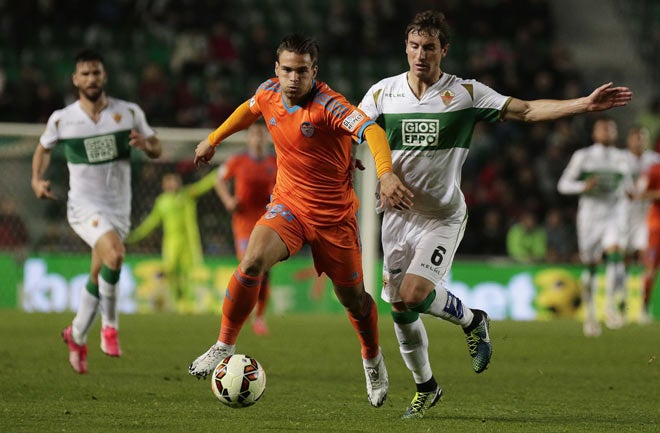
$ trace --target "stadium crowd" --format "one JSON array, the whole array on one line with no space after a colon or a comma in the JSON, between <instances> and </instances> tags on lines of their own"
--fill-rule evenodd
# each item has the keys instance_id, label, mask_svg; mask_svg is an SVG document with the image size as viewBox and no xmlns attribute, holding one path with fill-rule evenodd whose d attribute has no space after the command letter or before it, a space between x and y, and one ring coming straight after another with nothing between
<instances>
[{"instance_id":1,"label":"stadium crowd","mask_svg":"<svg viewBox=\"0 0 660 433\"><path fill-rule=\"evenodd\" d=\"M45 123L50 113L72 101L70 60L81 45L94 46L105 54L107 66L112 75L107 93L138 102L154 126L216 128L231 112L232 108L252 94L263 77L273 75L274 49L281 36L296 29L317 36L323 53L319 75L356 104L370 84L405 68L401 54L405 23L417 11L436 6L444 10L453 29L451 54L443 63L451 73L476 79L504 93L526 99L569 99L588 94L594 83L586 83L574 64L569 48L556 42L549 0L512 1L508 0L336 0L331 2L292 0L174 1L68 0L0 2L0 121ZM532 215L546 235L545 261L576 262L575 217L577 198L558 194L556 184L573 151L590 143L588 116L530 125L514 123L478 124L463 173L462 188L467 199L469 215L468 229L458 255L507 255L507 233L525 215ZM202 176L186 161L143 165L133 181L141 187L134 196L133 221L134 225L149 212L164 173L177 171L189 182ZM226 234L204 240L205 254L232 254L229 218L216 198L210 195L199 200L199 223L206 233L222 233L218 228L224 225ZM85 249L72 235L69 244L60 235L31 240L33 249ZM64 218L64 209L53 208L52 219ZM157 241L142 247L146 251L158 253ZM660 110L651 113L651 119L660 119Z\"/></svg>"}]
</instances>

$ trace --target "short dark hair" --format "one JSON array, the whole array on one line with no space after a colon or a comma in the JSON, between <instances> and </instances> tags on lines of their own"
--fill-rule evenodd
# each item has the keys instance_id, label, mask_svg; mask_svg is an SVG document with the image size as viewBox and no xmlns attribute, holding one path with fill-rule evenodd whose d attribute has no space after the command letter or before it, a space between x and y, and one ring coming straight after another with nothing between
<instances>
[{"instance_id":1,"label":"short dark hair","mask_svg":"<svg viewBox=\"0 0 660 433\"><path fill-rule=\"evenodd\" d=\"M425 34L431 36L437 36L440 42L443 47L449 45L449 38L450 30L444 14L438 11L428 10L416 14L412 22L407 25L405 32L406 41L409 34L413 32L420 34Z\"/></svg>"},{"instance_id":2,"label":"short dark hair","mask_svg":"<svg viewBox=\"0 0 660 433\"><path fill-rule=\"evenodd\" d=\"M77 53L75 60L75 64L82 62L99 62L104 64L103 57L98 52L94 50L89 48L85 48Z\"/></svg>"},{"instance_id":3,"label":"short dark hair","mask_svg":"<svg viewBox=\"0 0 660 433\"><path fill-rule=\"evenodd\" d=\"M317 63L319 51L319 46L317 42L314 38L298 33L294 33L284 37L277 49L276 54L278 61L283 51L289 51L298 54L309 54L313 64Z\"/></svg>"}]
</instances>

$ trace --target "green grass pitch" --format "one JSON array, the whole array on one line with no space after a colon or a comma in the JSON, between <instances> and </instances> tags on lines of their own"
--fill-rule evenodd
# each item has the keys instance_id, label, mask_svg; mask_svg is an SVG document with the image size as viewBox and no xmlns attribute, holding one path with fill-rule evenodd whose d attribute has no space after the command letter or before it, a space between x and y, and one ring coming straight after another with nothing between
<instances>
[{"instance_id":1,"label":"green grass pitch","mask_svg":"<svg viewBox=\"0 0 660 433\"><path fill-rule=\"evenodd\" d=\"M584 339L578 321L527 322L495 321L490 328L495 351L490 368L479 376L472 372L463 335L459 328L444 322L425 318L431 344L430 355L435 374L444 391L444 399L421 420L398 420L415 391L411 377L400 358L389 315L380 314L381 341L390 376L389 398L382 408L372 408L367 401L357 339L345 315L294 315L269 318L271 336L257 338L247 326L239 339L238 351L258 358L267 372L267 387L263 399L251 408L233 409L221 405L212 394L209 380L197 380L187 374L187 365L216 339L219 317L187 315L125 315L120 318L123 357L110 359L99 351L98 318L89 339L89 374L79 376L70 369L66 347L59 338L59 331L71 321L72 314L32 314L0 310L0 431L9 433L26 432L449 432L527 432L659 432L660 424L660 322L646 327L631 324L618 331L603 330L603 335L595 339Z\"/></svg>"}]
</instances>

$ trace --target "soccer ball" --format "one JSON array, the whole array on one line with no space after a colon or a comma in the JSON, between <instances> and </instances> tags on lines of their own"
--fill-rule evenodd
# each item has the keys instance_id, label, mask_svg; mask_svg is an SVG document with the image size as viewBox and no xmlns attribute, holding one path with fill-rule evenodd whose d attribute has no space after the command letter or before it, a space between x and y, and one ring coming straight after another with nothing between
<instances>
[{"instance_id":1,"label":"soccer ball","mask_svg":"<svg viewBox=\"0 0 660 433\"><path fill-rule=\"evenodd\" d=\"M264 370L257 360L247 355L241 354L234 354L223 359L216 367L213 372L211 382L212 390L216 397L224 404L233 408L241 408L250 406L257 402L262 396L264 392L266 384L266 375Z\"/></svg>"}]
</instances>

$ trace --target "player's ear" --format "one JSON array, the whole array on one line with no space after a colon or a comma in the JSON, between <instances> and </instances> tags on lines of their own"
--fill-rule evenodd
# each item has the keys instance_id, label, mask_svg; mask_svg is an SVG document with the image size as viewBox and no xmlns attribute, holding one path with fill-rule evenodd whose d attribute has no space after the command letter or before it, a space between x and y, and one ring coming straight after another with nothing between
<instances>
[{"instance_id":1,"label":"player's ear","mask_svg":"<svg viewBox=\"0 0 660 433\"><path fill-rule=\"evenodd\" d=\"M442 52L442 58L443 58L447 55L450 45L449 43L444 46L443 46L441 50Z\"/></svg>"},{"instance_id":2,"label":"player's ear","mask_svg":"<svg viewBox=\"0 0 660 433\"><path fill-rule=\"evenodd\" d=\"M274 67L275 75L278 76L279 63L277 60L275 63L275 69Z\"/></svg>"},{"instance_id":3,"label":"player's ear","mask_svg":"<svg viewBox=\"0 0 660 433\"><path fill-rule=\"evenodd\" d=\"M315 79L317 75L318 71L318 64L314 64L316 65L313 65L312 70L313 79Z\"/></svg>"}]
</instances>

